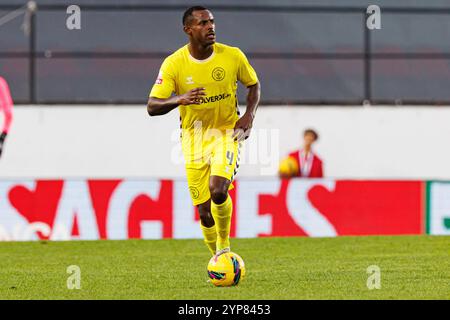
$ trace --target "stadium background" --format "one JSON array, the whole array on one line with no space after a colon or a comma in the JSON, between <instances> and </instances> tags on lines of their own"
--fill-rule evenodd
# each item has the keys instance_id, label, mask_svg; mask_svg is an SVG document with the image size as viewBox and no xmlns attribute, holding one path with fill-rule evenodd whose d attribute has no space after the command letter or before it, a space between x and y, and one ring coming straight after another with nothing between
<instances>
[{"instance_id":1,"label":"stadium background","mask_svg":"<svg viewBox=\"0 0 450 320\"><path fill-rule=\"evenodd\" d=\"M224 2L208 0L202 3L212 9L217 22L218 41L240 47L248 56L262 82L262 99L253 134L247 143L247 162L243 164L233 194L235 209L232 235L242 237L307 235L318 236L390 234L450 234L450 153L447 146L448 136L450 60L449 27L450 4L444 0L425 4L421 1L338 1L277 1L276 6L270 1ZM201 236L195 212L190 205L182 164L176 162L177 113L160 118L148 118L145 111L146 98L163 58L186 42L181 26L181 14L190 3L182 1L79 1L75 3L81 7L81 30L67 30L66 25L68 1L38 1L38 10L31 16L29 36L21 30L23 15L0 27L0 74L8 80L16 104L12 129L0 165L0 236L3 240L56 239L197 238ZM276 176L276 162L289 151L299 147L301 130L313 126L322 135L316 150L324 158L326 179L280 181ZM371 3L381 6L381 30L366 29L366 9ZM0 4L0 16L25 5L25 1L9 0ZM241 87L240 100L244 101L244 91Z\"/></svg>"}]
</instances>

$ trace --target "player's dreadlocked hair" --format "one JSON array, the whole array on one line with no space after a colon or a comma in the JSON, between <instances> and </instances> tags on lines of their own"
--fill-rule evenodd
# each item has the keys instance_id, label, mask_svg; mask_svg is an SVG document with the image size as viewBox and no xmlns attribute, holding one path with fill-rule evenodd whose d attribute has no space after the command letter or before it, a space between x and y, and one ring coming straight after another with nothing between
<instances>
[{"instance_id":1,"label":"player's dreadlocked hair","mask_svg":"<svg viewBox=\"0 0 450 320\"><path fill-rule=\"evenodd\" d=\"M208 9L202 6L193 6L189 8L184 12L182 21L184 26L186 24L191 16L192 18L192 14L195 10L196 11L208 10Z\"/></svg>"}]
</instances>

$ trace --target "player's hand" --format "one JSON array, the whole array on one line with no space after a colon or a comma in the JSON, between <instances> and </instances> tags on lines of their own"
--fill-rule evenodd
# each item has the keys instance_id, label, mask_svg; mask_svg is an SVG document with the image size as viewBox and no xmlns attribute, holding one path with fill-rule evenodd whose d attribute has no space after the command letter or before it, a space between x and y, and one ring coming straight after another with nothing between
<instances>
[{"instance_id":1,"label":"player's hand","mask_svg":"<svg viewBox=\"0 0 450 320\"><path fill-rule=\"evenodd\" d=\"M248 113L245 113L236 123L234 129L233 138L238 141L241 141L247 139L250 135L251 130L253 123L253 119L254 119L252 115Z\"/></svg>"},{"instance_id":2,"label":"player's hand","mask_svg":"<svg viewBox=\"0 0 450 320\"><path fill-rule=\"evenodd\" d=\"M206 95L205 90L206 89L202 87L198 87L189 91L182 95L178 96L178 98L177 103L180 105L184 105L197 104L197 105L201 104L201 98Z\"/></svg>"}]
</instances>

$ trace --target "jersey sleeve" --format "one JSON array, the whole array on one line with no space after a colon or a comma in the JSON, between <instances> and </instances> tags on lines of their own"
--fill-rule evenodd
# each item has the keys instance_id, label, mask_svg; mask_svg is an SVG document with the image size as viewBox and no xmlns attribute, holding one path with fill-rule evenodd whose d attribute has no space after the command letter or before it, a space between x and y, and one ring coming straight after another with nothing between
<instances>
[{"instance_id":1,"label":"jersey sleeve","mask_svg":"<svg viewBox=\"0 0 450 320\"><path fill-rule=\"evenodd\" d=\"M238 70L238 74L237 78L244 86L248 87L253 85L257 83L258 82L258 78L256 73L252 66L250 64L247 58L243 52L239 49L237 49L238 55L238 63L239 65Z\"/></svg>"},{"instance_id":2,"label":"jersey sleeve","mask_svg":"<svg viewBox=\"0 0 450 320\"><path fill-rule=\"evenodd\" d=\"M175 90L175 76L171 61L169 59L165 59L159 71L158 76L150 92L149 97L153 97L162 99L166 99L170 97Z\"/></svg>"}]
</instances>

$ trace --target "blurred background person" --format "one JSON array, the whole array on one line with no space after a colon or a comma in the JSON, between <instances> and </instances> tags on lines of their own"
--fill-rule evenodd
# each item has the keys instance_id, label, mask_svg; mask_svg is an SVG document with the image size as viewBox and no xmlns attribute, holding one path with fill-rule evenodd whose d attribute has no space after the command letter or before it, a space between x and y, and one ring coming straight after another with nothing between
<instances>
[{"instance_id":1,"label":"blurred background person","mask_svg":"<svg viewBox=\"0 0 450 320\"><path fill-rule=\"evenodd\" d=\"M305 129L303 136L303 147L300 149L290 153L289 155L280 162L279 169L279 176L282 178L300 177L307 178L323 178L323 162L313 151L312 145L319 139L318 133L312 129Z\"/></svg>"},{"instance_id":2,"label":"blurred background person","mask_svg":"<svg viewBox=\"0 0 450 320\"><path fill-rule=\"evenodd\" d=\"M4 143L8 134L11 125L12 119L12 110L13 104L9 88L7 83L4 78L0 77L0 110L4 115L4 122L0 136L0 158L4 147Z\"/></svg>"}]
</instances>

